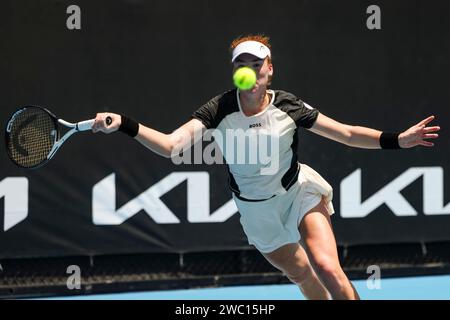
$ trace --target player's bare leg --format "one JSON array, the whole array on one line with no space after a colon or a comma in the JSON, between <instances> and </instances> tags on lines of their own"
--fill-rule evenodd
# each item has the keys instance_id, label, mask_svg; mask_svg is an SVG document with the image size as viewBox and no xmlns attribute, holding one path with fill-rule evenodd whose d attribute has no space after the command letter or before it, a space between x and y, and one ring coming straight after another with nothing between
<instances>
[{"instance_id":1,"label":"player's bare leg","mask_svg":"<svg viewBox=\"0 0 450 320\"><path fill-rule=\"evenodd\" d=\"M320 203L306 214L300 225L300 232L305 245L305 249L310 260L311 264L321 281L330 293L333 299L359 299L359 295L345 274L340 265L335 238L332 229L330 218L323 198Z\"/></svg>"},{"instance_id":2,"label":"player's bare leg","mask_svg":"<svg viewBox=\"0 0 450 320\"><path fill-rule=\"evenodd\" d=\"M265 258L274 266L285 274L289 280L298 286L303 294L307 299L322 300L330 299L330 295L322 284L311 266L304 248L298 244L293 243L285 245L278 249L270 253L264 253Z\"/></svg>"}]
</instances>

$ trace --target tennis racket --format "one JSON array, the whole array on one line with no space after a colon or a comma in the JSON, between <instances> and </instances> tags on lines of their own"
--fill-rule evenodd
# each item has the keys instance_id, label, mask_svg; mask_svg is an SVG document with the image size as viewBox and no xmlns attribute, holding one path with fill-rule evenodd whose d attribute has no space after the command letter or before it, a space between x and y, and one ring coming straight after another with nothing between
<instances>
[{"instance_id":1,"label":"tennis racket","mask_svg":"<svg viewBox=\"0 0 450 320\"><path fill-rule=\"evenodd\" d=\"M95 122L95 119L88 120L75 123L68 122L62 119L58 119L55 115L45 108L37 106L26 106L19 109L12 115L7 124L5 134L6 149L9 157L16 165L23 168L32 169L40 167L48 162L55 154L64 142L72 135L77 132L90 130ZM66 127L70 129L61 138L62 126ZM112 120L110 116L106 120L107 125L111 124Z\"/></svg>"}]
</instances>

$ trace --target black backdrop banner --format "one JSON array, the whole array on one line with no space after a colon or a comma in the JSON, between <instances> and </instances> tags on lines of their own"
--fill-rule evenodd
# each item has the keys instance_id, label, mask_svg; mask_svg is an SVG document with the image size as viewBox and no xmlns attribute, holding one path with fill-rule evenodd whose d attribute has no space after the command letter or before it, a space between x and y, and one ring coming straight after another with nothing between
<instances>
[{"instance_id":1,"label":"black backdrop banner","mask_svg":"<svg viewBox=\"0 0 450 320\"><path fill-rule=\"evenodd\" d=\"M432 113L443 130L435 147L393 151L350 148L304 130L300 132L299 160L313 167L333 185L336 214L332 218L338 243L342 245L450 240L449 151L450 138L446 133L449 120L450 91L448 85L450 46L450 2L417 0L382 1L282 0L217 1L125 0L120 1L6 0L1 2L0 19L0 117L3 126L17 106L32 104L46 106L61 118L71 121L88 119L103 111L124 113L155 129L169 133L187 121L194 110L214 96L232 88L229 45L233 38L250 33L263 33L271 37L275 73L272 87L292 92L324 114L345 123L385 130L405 130ZM156 155L128 137L117 133L108 135L85 132L73 137L45 167L31 171L16 168L8 159L3 144L0 151L0 258L152 252L185 252L248 248L227 184L227 171L224 165L191 164L175 165L171 160ZM370 29L378 16L381 29ZM70 29L78 20L80 29Z\"/></svg>"}]
</instances>

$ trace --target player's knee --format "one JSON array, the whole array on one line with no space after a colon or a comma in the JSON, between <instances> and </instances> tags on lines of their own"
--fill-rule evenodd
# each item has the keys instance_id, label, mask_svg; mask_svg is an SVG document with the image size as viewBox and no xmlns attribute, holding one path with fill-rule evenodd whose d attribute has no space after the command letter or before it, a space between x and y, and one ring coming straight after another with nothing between
<instances>
[{"instance_id":1,"label":"player's knee","mask_svg":"<svg viewBox=\"0 0 450 320\"><path fill-rule=\"evenodd\" d=\"M344 283L345 279L345 276L341 267L339 263L333 259L330 259L326 257L321 258L316 261L315 260L316 270L320 278L330 281L331 280L336 283Z\"/></svg>"},{"instance_id":2,"label":"player's knee","mask_svg":"<svg viewBox=\"0 0 450 320\"><path fill-rule=\"evenodd\" d=\"M300 286L304 283L309 281L313 276L313 272L311 267L309 266L298 266L290 272L289 273L285 272L286 277L293 283Z\"/></svg>"}]
</instances>

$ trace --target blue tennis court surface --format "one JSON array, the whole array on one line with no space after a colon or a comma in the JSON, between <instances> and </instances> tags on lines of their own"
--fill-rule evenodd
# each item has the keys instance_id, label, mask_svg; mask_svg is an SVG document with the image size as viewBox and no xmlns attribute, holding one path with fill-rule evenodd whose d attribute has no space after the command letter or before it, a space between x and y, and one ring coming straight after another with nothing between
<instances>
[{"instance_id":1,"label":"blue tennis court surface","mask_svg":"<svg viewBox=\"0 0 450 320\"><path fill-rule=\"evenodd\" d=\"M239 286L216 288L159 291L123 293L96 295L75 296L59 298L55 297L49 299L70 299L123 300L305 300L298 289L295 285L286 284L284 285L269 285ZM450 300L450 275L432 276L381 279L380 289L370 289L366 280L352 281L358 291L362 299L369 300L411 300L422 299L426 300L430 299L435 300Z\"/></svg>"}]
</instances>

